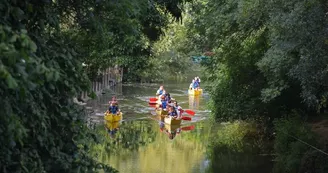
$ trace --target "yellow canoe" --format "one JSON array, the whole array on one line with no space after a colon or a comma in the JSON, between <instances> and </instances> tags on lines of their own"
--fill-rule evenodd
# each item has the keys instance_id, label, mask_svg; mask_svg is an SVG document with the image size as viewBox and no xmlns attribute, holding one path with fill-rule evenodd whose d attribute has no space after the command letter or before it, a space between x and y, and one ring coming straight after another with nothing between
<instances>
[{"instance_id":1,"label":"yellow canoe","mask_svg":"<svg viewBox=\"0 0 328 173\"><path fill-rule=\"evenodd\" d=\"M161 121L164 121L164 117L168 114L168 111L165 111L161 109L157 109L156 111L156 115L160 117Z\"/></svg>"},{"instance_id":2,"label":"yellow canoe","mask_svg":"<svg viewBox=\"0 0 328 173\"><path fill-rule=\"evenodd\" d=\"M189 89L188 92L189 95L195 95L193 96L201 95L203 90L201 89L196 90L192 89Z\"/></svg>"},{"instance_id":3,"label":"yellow canoe","mask_svg":"<svg viewBox=\"0 0 328 173\"><path fill-rule=\"evenodd\" d=\"M182 119L178 119L172 118L171 116L169 117L165 117L164 120L165 123L171 125L180 125L182 121Z\"/></svg>"},{"instance_id":4,"label":"yellow canoe","mask_svg":"<svg viewBox=\"0 0 328 173\"><path fill-rule=\"evenodd\" d=\"M163 110L161 109L157 109L156 112L157 115L168 115L168 111Z\"/></svg>"},{"instance_id":5,"label":"yellow canoe","mask_svg":"<svg viewBox=\"0 0 328 173\"><path fill-rule=\"evenodd\" d=\"M122 120L123 118L123 113L121 112L120 111L119 115L116 115L109 113L106 112L104 118L106 121L113 122L117 122Z\"/></svg>"}]
</instances>

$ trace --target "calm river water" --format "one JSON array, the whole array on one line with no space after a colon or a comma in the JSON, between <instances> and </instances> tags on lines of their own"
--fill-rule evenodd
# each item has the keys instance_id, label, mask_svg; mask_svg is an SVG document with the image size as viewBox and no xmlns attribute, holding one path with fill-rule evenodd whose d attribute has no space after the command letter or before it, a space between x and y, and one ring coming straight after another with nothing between
<instances>
[{"instance_id":1,"label":"calm river water","mask_svg":"<svg viewBox=\"0 0 328 173\"><path fill-rule=\"evenodd\" d=\"M97 160L110 165L122 173L210 173L214 172L223 173L262 173L271 172L272 168L272 159L268 154L270 149L264 140L260 138L251 138L246 136L244 132L249 131L253 128L243 123L229 123L213 124L208 121L210 112L206 106L208 99L206 92L201 96L196 97L188 96L187 91L188 83L170 83L164 85L165 89L175 98L184 109L190 109L196 112L191 121L184 121L180 127L164 125L152 115L154 108L150 107L148 103L149 98L154 96L159 85L142 85L138 84L124 85L118 85L110 89L104 94L96 99L88 102L87 106L95 111L91 119L96 125L97 135L102 136L100 144L92 144L92 154ZM103 114L108 106L108 102L114 93L118 97L119 105L124 114L122 123L106 124L103 120Z\"/></svg>"}]
</instances>

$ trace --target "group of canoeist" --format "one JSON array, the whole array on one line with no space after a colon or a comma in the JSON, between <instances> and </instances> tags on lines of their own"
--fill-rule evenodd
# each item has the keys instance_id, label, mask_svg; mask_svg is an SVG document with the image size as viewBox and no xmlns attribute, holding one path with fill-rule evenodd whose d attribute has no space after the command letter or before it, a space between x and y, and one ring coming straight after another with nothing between
<instances>
[{"instance_id":1,"label":"group of canoeist","mask_svg":"<svg viewBox=\"0 0 328 173\"><path fill-rule=\"evenodd\" d=\"M190 90L194 89L195 90L201 89L200 88L200 83L201 81L199 77L198 76L194 78L191 83L189 87Z\"/></svg>"},{"instance_id":2,"label":"group of canoeist","mask_svg":"<svg viewBox=\"0 0 328 173\"><path fill-rule=\"evenodd\" d=\"M158 101L159 107L155 108L157 109L161 109L165 111L168 111L168 116L170 116L174 118L181 118L182 112L183 114L183 109L179 106L177 101L171 98L170 94L166 92L163 86L159 86L161 87L157 90L156 94L158 97L159 103Z\"/></svg>"}]
</instances>

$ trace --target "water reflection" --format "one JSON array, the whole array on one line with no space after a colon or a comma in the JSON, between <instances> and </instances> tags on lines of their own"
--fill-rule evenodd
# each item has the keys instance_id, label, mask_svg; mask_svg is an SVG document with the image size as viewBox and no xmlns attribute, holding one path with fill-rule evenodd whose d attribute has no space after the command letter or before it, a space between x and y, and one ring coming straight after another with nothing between
<instances>
[{"instance_id":1,"label":"water reflection","mask_svg":"<svg viewBox=\"0 0 328 173\"><path fill-rule=\"evenodd\" d=\"M207 153L209 164L205 172L212 173L216 172L229 173L241 172L246 173L254 173L271 172L273 163L271 161L271 157L269 154L271 149L266 144L267 141L257 134L255 128L249 124L238 122L225 125L218 128L217 134L213 136L213 140L208 148Z\"/></svg>"},{"instance_id":2,"label":"water reflection","mask_svg":"<svg viewBox=\"0 0 328 173\"><path fill-rule=\"evenodd\" d=\"M161 132L165 133L168 137L171 141L172 140L178 135L182 132L180 131L190 131L194 129L195 127L195 125L192 125L181 127L181 125L169 125L162 122L160 124L160 128Z\"/></svg>"},{"instance_id":3,"label":"water reflection","mask_svg":"<svg viewBox=\"0 0 328 173\"><path fill-rule=\"evenodd\" d=\"M108 135L112 138L115 138L116 136L116 134L119 129L120 122L115 122L105 121L105 130L106 130Z\"/></svg>"},{"instance_id":4,"label":"water reflection","mask_svg":"<svg viewBox=\"0 0 328 173\"><path fill-rule=\"evenodd\" d=\"M197 95L199 96L195 96L189 95L189 109L194 109L198 110L199 109L200 101L200 97L202 96Z\"/></svg>"},{"instance_id":5,"label":"water reflection","mask_svg":"<svg viewBox=\"0 0 328 173\"><path fill-rule=\"evenodd\" d=\"M112 138L104 137L100 143L101 144L92 145L91 149L93 157L104 163L109 164L121 172L125 173L134 172L146 173L151 172L177 172L181 173L200 172L201 166L204 159L205 148L204 143L196 142L198 136L203 133L203 129L198 129L197 133L194 133L195 125L181 126L173 126L162 124L160 126L164 132L159 131L159 125L158 121L150 120L141 120L139 121L134 121L124 122L120 125L118 124L106 124L106 130L103 128L98 128L96 133L107 134L108 129L115 129L118 125L119 129L116 133L116 137ZM174 140L169 140L166 133L175 134Z\"/></svg>"}]
</instances>

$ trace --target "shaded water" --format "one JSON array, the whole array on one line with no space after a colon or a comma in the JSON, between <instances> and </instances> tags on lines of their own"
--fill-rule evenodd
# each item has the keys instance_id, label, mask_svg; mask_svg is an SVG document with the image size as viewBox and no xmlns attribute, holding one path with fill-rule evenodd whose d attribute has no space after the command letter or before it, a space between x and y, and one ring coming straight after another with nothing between
<instances>
[{"instance_id":1,"label":"shaded water","mask_svg":"<svg viewBox=\"0 0 328 173\"><path fill-rule=\"evenodd\" d=\"M103 136L102 141L98 144L92 144L92 154L94 158L113 167L123 173L169 173L173 172L178 173L222 172L270 172L272 165L271 158L266 155L268 151L266 143L260 139L246 138L244 132L248 131L252 131L252 128L239 123L230 123L211 125L207 120L209 117L209 112L206 108L206 103L208 100L208 94L196 97L188 96L187 91L188 83L171 83L165 85L165 89L177 100L182 108L195 110L196 114L191 121L183 121L182 126L171 126L162 124L156 117L150 113L155 110L147 104L149 98L154 96L159 85L119 85L113 88L97 99L89 102L87 106L91 107L95 110L92 120L98 124L96 130L99 135ZM104 124L103 117L103 112L107 109L109 100L114 92L118 98L120 108L124 114L122 123Z\"/></svg>"}]
</instances>

